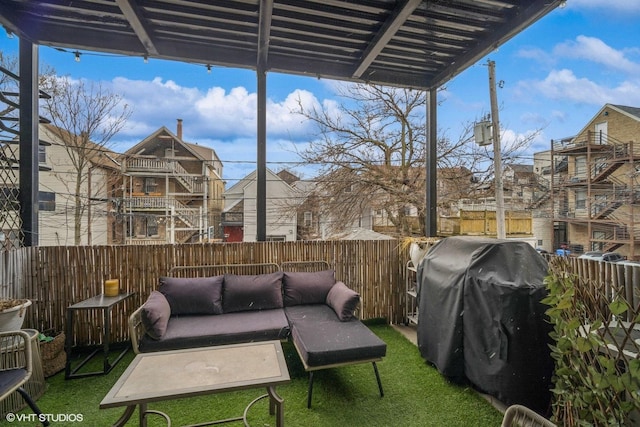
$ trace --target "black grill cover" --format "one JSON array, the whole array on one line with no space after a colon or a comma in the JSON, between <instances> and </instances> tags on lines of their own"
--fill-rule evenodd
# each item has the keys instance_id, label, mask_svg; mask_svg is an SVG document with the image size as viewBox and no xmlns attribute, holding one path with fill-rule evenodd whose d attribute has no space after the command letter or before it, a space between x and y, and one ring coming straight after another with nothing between
<instances>
[{"instance_id":1,"label":"black grill cover","mask_svg":"<svg viewBox=\"0 0 640 427\"><path fill-rule=\"evenodd\" d=\"M527 242L459 236L443 239L434 246L418 266L419 320L417 334L419 349L424 358L435 365L442 374L457 382L469 382L482 391L497 398L507 405L522 404L543 414L548 410L553 363L549 348L551 327L544 313L546 307L540 302L547 294L543 281L547 273L547 262Z\"/></svg>"}]
</instances>

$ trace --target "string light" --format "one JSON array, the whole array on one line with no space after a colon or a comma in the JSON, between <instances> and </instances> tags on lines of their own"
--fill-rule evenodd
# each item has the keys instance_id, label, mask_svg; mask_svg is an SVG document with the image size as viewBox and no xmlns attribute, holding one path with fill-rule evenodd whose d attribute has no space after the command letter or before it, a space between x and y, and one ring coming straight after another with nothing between
<instances>
[{"instance_id":1,"label":"string light","mask_svg":"<svg viewBox=\"0 0 640 427\"><path fill-rule=\"evenodd\" d=\"M207 73L210 74L211 72L211 66L212 65L208 64L206 66L207 69Z\"/></svg>"},{"instance_id":2,"label":"string light","mask_svg":"<svg viewBox=\"0 0 640 427\"><path fill-rule=\"evenodd\" d=\"M144 63L147 64L148 62L148 56L145 54L143 58Z\"/></svg>"},{"instance_id":3,"label":"string light","mask_svg":"<svg viewBox=\"0 0 640 427\"><path fill-rule=\"evenodd\" d=\"M9 39L13 39L14 38L14 34L11 31L7 30L7 36Z\"/></svg>"},{"instance_id":4,"label":"string light","mask_svg":"<svg viewBox=\"0 0 640 427\"><path fill-rule=\"evenodd\" d=\"M80 62L80 57L81 53L80 52L76 50L74 53L75 58L75 62Z\"/></svg>"}]
</instances>

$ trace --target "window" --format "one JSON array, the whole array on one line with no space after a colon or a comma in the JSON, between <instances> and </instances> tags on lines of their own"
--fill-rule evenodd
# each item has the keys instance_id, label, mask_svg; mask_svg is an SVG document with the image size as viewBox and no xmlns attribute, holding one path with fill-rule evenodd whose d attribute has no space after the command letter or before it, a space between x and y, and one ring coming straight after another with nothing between
<instances>
[{"instance_id":1,"label":"window","mask_svg":"<svg viewBox=\"0 0 640 427\"><path fill-rule=\"evenodd\" d=\"M282 235L269 235L271 236L266 236L266 241L274 242L277 241L286 241L286 236Z\"/></svg>"},{"instance_id":2,"label":"window","mask_svg":"<svg viewBox=\"0 0 640 427\"><path fill-rule=\"evenodd\" d=\"M312 225L312 212L304 212L304 226L308 226L307 227Z\"/></svg>"},{"instance_id":3,"label":"window","mask_svg":"<svg viewBox=\"0 0 640 427\"><path fill-rule=\"evenodd\" d=\"M38 194L38 206L40 211L55 211L55 192L44 192L40 191Z\"/></svg>"},{"instance_id":4,"label":"window","mask_svg":"<svg viewBox=\"0 0 640 427\"><path fill-rule=\"evenodd\" d=\"M155 192L157 186L156 179L154 178L144 178L144 192L147 193Z\"/></svg>"},{"instance_id":5,"label":"window","mask_svg":"<svg viewBox=\"0 0 640 427\"><path fill-rule=\"evenodd\" d=\"M575 159L575 175L584 179L586 178L587 168L587 160L586 156L577 156Z\"/></svg>"},{"instance_id":6,"label":"window","mask_svg":"<svg viewBox=\"0 0 640 427\"><path fill-rule=\"evenodd\" d=\"M586 190L576 190L575 194L576 200L576 209L585 209L586 207L586 194L587 196Z\"/></svg>"},{"instance_id":7,"label":"window","mask_svg":"<svg viewBox=\"0 0 640 427\"><path fill-rule=\"evenodd\" d=\"M46 146L40 145L38 147L38 160L39 164L45 164L47 163L46 158Z\"/></svg>"},{"instance_id":8,"label":"window","mask_svg":"<svg viewBox=\"0 0 640 427\"><path fill-rule=\"evenodd\" d=\"M146 223L146 235L149 236L157 236L158 234L158 227L157 218L155 217L148 217Z\"/></svg>"}]
</instances>

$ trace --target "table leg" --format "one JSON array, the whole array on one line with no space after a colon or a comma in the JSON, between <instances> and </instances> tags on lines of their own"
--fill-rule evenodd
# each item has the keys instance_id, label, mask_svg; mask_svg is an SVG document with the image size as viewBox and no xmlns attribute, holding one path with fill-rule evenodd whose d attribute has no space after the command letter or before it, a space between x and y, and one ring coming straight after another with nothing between
<instances>
[{"instance_id":1,"label":"table leg","mask_svg":"<svg viewBox=\"0 0 640 427\"><path fill-rule=\"evenodd\" d=\"M274 386L267 387L267 392L269 396L269 405L270 415L273 415L273 411L275 406L276 424L277 427L284 427L284 399L277 394Z\"/></svg>"},{"instance_id":2,"label":"table leg","mask_svg":"<svg viewBox=\"0 0 640 427\"><path fill-rule=\"evenodd\" d=\"M142 427L147 427L146 417L147 405L146 403L140 403L139 406L139 426Z\"/></svg>"},{"instance_id":3,"label":"table leg","mask_svg":"<svg viewBox=\"0 0 640 427\"><path fill-rule=\"evenodd\" d=\"M104 324L103 335L103 356L104 357L103 364L103 372L106 373L110 371L109 356L110 332L110 309L106 308L107 309L103 309L104 317L104 321L103 326Z\"/></svg>"},{"instance_id":4,"label":"table leg","mask_svg":"<svg viewBox=\"0 0 640 427\"><path fill-rule=\"evenodd\" d=\"M133 406L127 406L125 411L122 415L113 425L113 427L120 427L124 426L131 417L133 413L135 410L135 405L131 405Z\"/></svg>"},{"instance_id":5,"label":"table leg","mask_svg":"<svg viewBox=\"0 0 640 427\"><path fill-rule=\"evenodd\" d=\"M73 317L73 310L69 309L67 311L66 335L65 342L66 361L65 366L65 379L69 379L71 372L71 360L72 336L73 331L72 327Z\"/></svg>"}]
</instances>

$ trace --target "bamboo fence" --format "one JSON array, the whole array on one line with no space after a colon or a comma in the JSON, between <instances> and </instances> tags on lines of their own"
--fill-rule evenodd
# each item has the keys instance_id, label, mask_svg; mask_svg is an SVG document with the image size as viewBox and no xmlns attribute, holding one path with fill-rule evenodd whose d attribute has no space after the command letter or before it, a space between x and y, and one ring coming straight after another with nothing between
<instances>
[{"instance_id":1,"label":"bamboo fence","mask_svg":"<svg viewBox=\"0 0 640 427\"><path fill-rule=\"evenodd\" d=\"M24 326L44 331L64 331L68 306L101 293L106 279L119 279L121 291L135 293L134 297L125 301L112 310L111 329L111 342L128 341L127 319L129 315L146 300L151 291L157 289L159 278L168 274L172 267L212 265L271 263L279 264L294 261L326 261L335 271L336 279L344 282L362 296L361 319L383 318L392 323L400 323L404 319L406 263L408 255L395 240L379 241L311 241L289 242L220 243L135 246L91 246L31 247L3 252L0 257L0 298L15 297L29 298L34 302L28 312ZM74 345L89 345L100 344L102 340L102 311L81 310L74 316L73 341Z\"/></svg>"},{"instance_id":2,"label":"bamboo fence","mask_svg":"<svg viewBox=\"0 0 640 427\"><path fill-rule=\"evenodd\" d=\"M30 247L0 252L0 298L30 298L33 303L28 312L24 327L54 332L65 331L67 306L102 293L104 280L119 278L121 291L134 292L134 297L123 302L112 311L111 342L128 341L127 319L129 315L146 300L151 291L157 289L159 278L168 274L175 266L189 266L272 263L280 265L287 262L326 261L335 271L336 278L361 294L362 300L361 319L385 318L388 323L402 323L405 319L405 303L406 263L409 258L407 249L394 240L374 241L308 241L286 242L219 243L135 246L92 246ZM569 258L572 269L594 287L594 294L605 287L610 298L622 294L632 306L640 306L640 266L621 265L574 258ZM102 340L102 312L82 310L75 314L73 343L80 345L100 344ZM608 301L598 301L599 305L607 306Z\"/></svg>"}]
</instances>

